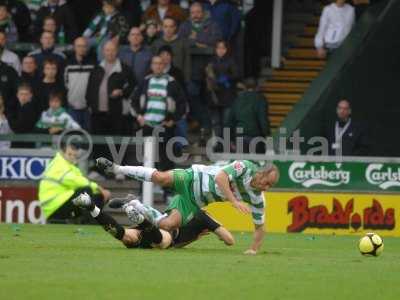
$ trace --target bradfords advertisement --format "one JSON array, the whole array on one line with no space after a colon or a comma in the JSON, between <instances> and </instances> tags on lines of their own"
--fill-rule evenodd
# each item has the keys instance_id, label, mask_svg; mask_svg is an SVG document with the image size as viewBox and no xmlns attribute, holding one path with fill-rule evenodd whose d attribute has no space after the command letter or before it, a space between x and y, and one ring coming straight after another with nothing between
<instances>
[{"instance_id":1,"label":"bradfords advertisement","mask_svg":"<svg viewBox=\"0 0 400 300\"><path fill-rule=\"evenodd\" d=\"M21 156L0 156L0 180L39 180L41 177L44 170L51 159L50 157Z\"/></svg>"},{"instance_id":2,"label":"bradfords advertisement","mask_svg":"<svg viewBox=\"0 0 400 300\"><path fill-rule=\"evenodd\" d=\"M24 223L43 224L45 221L44 216L41 211L39 201L37 201L37 189L30 187L14 187L10 188L6 187L4 188L0 187L0 223Z\"/></svg>"},{"instance_id":3,"label":"bradfords advertisement","mask_svg":"<svg viewBox=\"0 0 400 300\"><path fill-rule=\"evenodd\" d=\"M361 234L372 231L384 236L400 236L400 228L397 223L400 217L400 202L398 196L390 195L381 195L338 193L290 193L268 192L266 196L266 228L268 232L291 233L328 234L348 235L355 234ZM239 213L229 204L223 203L221 204L214 204L207 208L212 215L229 229L243 231L251 231L253 227L251 217Z\"/></svg>"},{"instance_id":4,"label":"bradfords advertisement","mask_svg":"<svg viewBox=\"0 0 400 300\"><path fill-rule=\"evenodd\" d=\"M275 162L279 168L281 173L281 177L279 182L276 187L284 189L313 191L320 190L357 191L387 192L400 191L400 164L365 163L361 162L326 163L312 162L291 162Z\"/></svg>"}]
</instances>

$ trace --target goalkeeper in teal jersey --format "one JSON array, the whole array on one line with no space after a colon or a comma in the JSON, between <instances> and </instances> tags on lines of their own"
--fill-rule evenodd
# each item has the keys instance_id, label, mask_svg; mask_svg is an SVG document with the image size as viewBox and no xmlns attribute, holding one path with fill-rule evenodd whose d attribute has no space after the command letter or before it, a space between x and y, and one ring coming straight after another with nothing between
<instances>
[{"instance_id":1,"label":"goalkeeper in teal jersey","mask_svg":"<svg viewBox=\"0 0 400 300\"><path fill-rule=\"evenodd\" d=\"M148 206L138 203L136 209L145 216L152 223L163 230L172 231L187 224L201 208L213 202L228 201L239 211L246 214L251 213L255 229L253 243L245 254L256 254L260 248L264 237L265 204L262 192L267 190L279 181L279 171L274 164L261 168L250 161L235 161L225 166L192 165L190 169L176 169L168 171L159 171L155 169L141 166L120 166L104 158L98 158L96 164L107 172L120 173L137 180L144 181L149 181L164 187L172 188L176 194L167 209L165 214L160 214L155 210Z\"/></svg>"}]
</instances>

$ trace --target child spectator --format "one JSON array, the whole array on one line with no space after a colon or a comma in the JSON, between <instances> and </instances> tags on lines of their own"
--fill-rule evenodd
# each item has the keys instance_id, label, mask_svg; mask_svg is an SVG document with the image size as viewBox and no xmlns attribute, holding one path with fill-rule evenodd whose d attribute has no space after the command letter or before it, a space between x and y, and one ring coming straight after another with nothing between
<instances>
[{"instance_id":1,"label":"child spectator","mask_svg":"<svg viewBox=\"0 0 400 300\"><path fill-rule=\"evenodd\" d=\"M50 59L45 60L43 70L44 76L39 86L39 98L41 110L46 110L48 107L49 97L50 93L54 91L61 92L65 94L65 88L62 80L58 80L58 70L57 61Z\"/></svg>"},{"instance_id":2,"label":"child spectator","mask_svg":"<svg viewBox=\"0 0 400 300\"><path fill-rule=\"evenodd\" d=\"M159 38L159 27L156 21L154 20L148 20L150 21L146 22L145 29L145 44L150 47L152 47L153 43Z\"/></svg>"},{"instance_id":3,"label":"child spectator","mask_svg":"<svg viewBox=\"0 0 400 300\"><path fill-rule=\"evenodd\" d=\"M0 95L0 135L4 135L11 134L12 132L9 126L8 120L7 119L5 115L5 107L3 98L1 94ZM10 149L11 143L8 141L0 141L0 150Z\"/></svg>"},{"instance_id":4,"label":"child spectator","mask_svg":"<svg viewBox=\"0 0 400 300\"><path fill-rule=\"evenodd\" d=\"M73 120L73 119L66 111L62 106L64 100L64 96L62 92L52 91L49 96L49 109L43 112L39 120L36 124L36 128L38 132L53 134L61 134L64 130L73 129L81 129L80 125Z\"/></svg>"},{"instance_id":5,"label":"child spectator","mask_svg":"<svg viewBox=\"0 0 400 300\"><path fill-rule=\"evenodd\" d=\"M4 31L6 34L7 39L8 43L14 43L18 41L18 33L17 28L14 23L10 14L9 13L7 5L5 2L0 2L0 30Z\"/></svg>"},{"instance_id":6,"label":"child spectator","mask_svg":"<svg viewBox=\"0 0 400 300\"><path fill-rule=\"evenodd\" d=\"M227 42L223 41L219 41L216 45L215 50L215 55L206 68L207 87L210 95L211 101L210 100L212 124L217 136L222 137L224 120L225 121L229 113L229 109L235 98L235 86L238 75L237 66L235 62L229 53Z\"/></svg>"}]
</instances>

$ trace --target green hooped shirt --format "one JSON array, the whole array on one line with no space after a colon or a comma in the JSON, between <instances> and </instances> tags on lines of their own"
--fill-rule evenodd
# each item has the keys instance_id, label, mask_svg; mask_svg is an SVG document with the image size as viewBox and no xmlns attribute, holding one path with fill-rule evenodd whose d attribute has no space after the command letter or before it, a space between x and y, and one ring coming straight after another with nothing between
<instances>
[{"instance_id":1,"label":"green hooped shirt","mask_svg":"<svg viewBox=\"0 0 400 300\"><path fill-rule=\"evenodd\" d=\"M249 204L251 208L253 221L257 225L264 224L264 212L265 206L263 194L250 186L251 181L259 167L255 164L249 161L243 160L245 161L235 161L225 166L216 166L194 165L192 167L194 177L193 186L194 196L197 203L200 207L206 206L210 203L224 201L222 192L219 189L215 181L215 176L222 170L228 175L231 188L236 198Z\"/></svg>"}]
</instances>

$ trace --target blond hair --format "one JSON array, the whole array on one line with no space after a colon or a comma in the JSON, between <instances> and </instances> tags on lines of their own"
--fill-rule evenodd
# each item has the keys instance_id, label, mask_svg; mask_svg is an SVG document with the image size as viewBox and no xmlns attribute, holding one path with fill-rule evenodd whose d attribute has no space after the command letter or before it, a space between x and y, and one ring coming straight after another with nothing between
<instances>
[{"instance_id":1,"label":"blond hair","mask_svg":"<svg viewBox=\"0 0 400 300\"><path fill-rule=\"evenodd\" d=\"M280 177L280 172L278 168L275 164L271 163L267 163L266 165L257 171L257 173L259 173L263 175L263 176L267 176L268 175L272 172L276 172L276 182L278 182Z\"/></svg>"}]
</instances>

